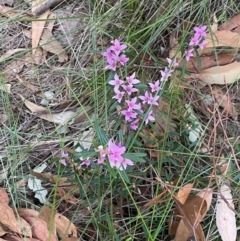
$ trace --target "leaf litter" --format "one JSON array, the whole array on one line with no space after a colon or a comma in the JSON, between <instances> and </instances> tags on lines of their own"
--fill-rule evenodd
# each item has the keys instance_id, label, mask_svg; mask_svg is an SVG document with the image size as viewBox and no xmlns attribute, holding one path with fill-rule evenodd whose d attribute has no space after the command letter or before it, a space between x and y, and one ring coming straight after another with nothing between
<instances>
[{"instance_id":1,"label":"leaf litter","mask_svg":"<svg viewBox=\"0 0 240 241\"><path fill-rule=\"evenodd\" d=\"M185 233L187 237L185 241L193 235L197 235L198 240L203 240L203 235L200 223L204 217L205 213L210 208L212 193L209 198L208 202L205 197L206 193L203 191L204 194L190 196L191 189L194 185L189 183L189 186L184 186L180 193L176 194L176 203L180 202L177 208L178 216L180 212L181 217L178 227L176 230L176 235L175 240L185 240L181 237L181 233ZM229 65L233 63L235 55L234 53L218 54L217 58L213 54L209 56L200 56L202 65L199 65L199 62L196 56L187 66L188 70L197 75L191 75L204 81L208 84L211 84L216 81L218 76L214 76L214 71L209 68L212 68L228 65L228 70L226 69L225 79L220 78L216 84L226 85L226 79L230 79L228 83L232 83L237 74L233 75L227 73L233 71L232 67ZM61 45L52 45L48 42L56 42L51 31L50 31L45 35L41 34L40 44L48 46L45 50L45 52L51 52L51 49L57 46L56 51L51 53L58 55L60 64L67 61L68 57ZM218 104L223 103L218 100L225 96L226 96L226 102L221 106L226 110L233 110L228 114L233 117L237 115L234 109L232 109L233 105L229 101L230 97L225 95L227 93L219 93L215 97ZM40 47L38 42L35 53L39 50L38 56L33 57L35 64L39 65L44 63L46 59L46 55L41 59L42 53L44 56L43 47ZM157 134L163 135L169 119L165 121L165 117L160 117L164 119L159 121L158 132ZM221 47L231 43L232 46L237 45L237 40L224 40L221 34L217 33L218 38L217 42L223 41ZM42 106L35 106L28 102L27 101L30 110L34 113L44 109L37 109ZM153 203L149 204L149 206L158 204L163 196L166 198L161 192ZM40 217L39 212L37 214L30 216L29 222L33 222L33 218ZM41 236L42 228L36 232L42 240L46 239L46 236ZM144 144L148 147L154 150L159 148L155 145ZM150 154L151 157L158 158L162 156L157 153L153 154ZM216 46L214 39L214 44L208 46L211 52ZM39 226L45 227L46 226L43 222L48 223L43 220L39 222ZM172 123L172 131L176 129L171 117L169 123ZM64 121L51 121L60 124L65 123ZM197 211L191 209L192 206L195 206ZM201 72L208 69L207 73ZM60 224L60 229L64 230L62 226ZM70 221L68 220L65 224L69 224ZM66 229L64 232L70 234ZM22 100L27 100L24 96ZM60 236L64 237L63 232ZM50 116L48 121L52 120ZM164 128L160 130L159 126ZM145 133L149 133L148 129ZM43 118L40 115L39 118ZM158 141L158 135L156 142ZM183 191L185 187L186 191ZM191 217L195 217L192 220ZM67 240L68 238L62 239ZM178 209L183 209L180 211Z\"/></svg>"}]
</instances>

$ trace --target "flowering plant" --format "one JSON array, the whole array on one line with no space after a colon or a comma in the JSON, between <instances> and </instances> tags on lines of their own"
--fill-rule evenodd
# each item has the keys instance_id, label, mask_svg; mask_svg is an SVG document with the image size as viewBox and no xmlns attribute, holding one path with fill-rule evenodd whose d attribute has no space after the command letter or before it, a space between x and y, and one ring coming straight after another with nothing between
<instances>
[{"instance_id":1,"label":"flowering plant","mask_svg":"<svg viewBox=\"0 0 240 241\"><path fill-rule=\"evenodd\" d=\"M137 78L135 72L125 78L118 73L118 70L126 64L130 60L123 52L127 49L127 45L121 44L119 40L115 39L110 47L109 46L102 55L105 57L107 65L104 69L114 71L113 79L112 79L107 83L114 88L113 89L114 94L111 98L116 100L121 107L121 114L123 119L130 129L136 131L139 127L140 119L146 126L151 122L155 121L153 114L152 106L158 106L159 104L160 92L163 84L171 75L174 70L179 64L175 59L166 58L168 65L162 70L160 70L161 78L153 82L148 82L148 88L142 94L137 86L141 81ZM132 166L134 164L132 160L124 157L127 148L120 142L116 144L111 138L104 148L101 144L95 151L95 157L90 160L90 157L81 162L81 166L90 166L92 162L96 162L98 164L105 164L107 159L111 167L114 167L120 170L125 170L128 166ZM204 38L206 37L206 26L194 27L195 34L191 39L189 45L191 48L185 52L185 58L188 62L193 55L194 47L199 47L201 50L205 46L207 42ZM62 158L61 163L66 166L66 159L67 155L62 151Z\"/></svg>"}]
</instances>

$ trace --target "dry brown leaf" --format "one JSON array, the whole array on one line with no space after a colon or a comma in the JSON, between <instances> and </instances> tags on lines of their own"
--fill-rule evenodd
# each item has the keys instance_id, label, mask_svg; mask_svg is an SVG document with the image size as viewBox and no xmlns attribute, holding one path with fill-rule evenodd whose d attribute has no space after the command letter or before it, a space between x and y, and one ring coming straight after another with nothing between
<instances>
[{"instance_id":1,"label":"dry brown leaf","mask_svg":"<svg viewBox=\"0 0 240 241\"><path fill-rule=\"evenodd\" d=\"M216 101L226 112L227 113L236 120L238 118L238 114L236 109L233 103L232 103L230 95L226 91L224 92L219 86L215 85L211 88L213 88L213 94Z\"/></svg>"},{"instance_id":2,"label":"dry brown leaf","mask_svg":"<svg viewBox=\"0 0 240 241\"><path fill-rule=\"evenodd\" d=\"M203 232L202 228L200 224L194 229L196 230L195 232L197 237L195 238L193 232L193 231L186 227L186 226L183 220L181 220L178 226L176 234L174 241L185 241L192 240L201 241L205 241L204 233ZM193 237L192 238L192 239L189 238Z\"/></svg>"},{"instance_id":3,"label":"dry brown leaf","mask_svg":"<svg viewBox=\"0 0 240 241\"><path fill-rule=\"evenodd\" d=\"M59 43L48 29L45 29L42 34L40 44L43 49L51 53L58 55L58 61L60 62L64 62L68 60L68 56L66 52L61 45L60 42Z\"/></svg>"},{"instance_id":4,"label":"dry brown leaf","mask_svg":"<svg viewBox=\"0 0 240 241\"><path fill-rule=\"evenodd\" d=\"M52 239L50 240L48 239L49 235L49 232L47 227L47 223L42 220L34 218L34 217L27 216L23 218L29 223L32 228L32 233L33 237L39 239L41 241L54 241L56 240L52 235Z\"/></svg>"},{"instance_id":5,"label":"dry brown leaf","mask_svg":"<svg viewBox=\"0 0 240 241\"><path fill-rule=\"evenodd\" d=\"M218 66L203 70L198 74L191 74L191 78L197 79L195 78L197 78L201 79L204 83L211 84L211 85L214 84L224 85L234 83L240 76L240 62L235 61L235 62L232 63L227 65L222 66Z\"/></svg>"},{"instance_id":6,"label":"dry brown leaf","mask_svg":"<svg viewBox=\"0 0 240 241\"><path fill-rule=\"evenodd\" d=\"M65 237L65 238L60 241L80 241L80 239L76 237Z\"/></svg>"},{"instance_id":7,"label":"dry brown leaf","mask_svg":"<svg viewBox=\"0 0 240 241\"><path fill-rule=\"evenodd\" d=\"M240 14L236 15L230 19L228 20L224 23L222 25L220 28L220 30L230 30L230 31L240 26Z\"/></svg>"},{"instance_id":8,"label":"dry brown leaf","mask_svg":"<svg viewBox=\"0 0 240 241\"><path fill-rule=\"evenodd\" d=\"M48 32L52 32L54 26L54 22L56 21L52 21L53 18L54 19L56 19L56 14L51 12L50 13L48 17L49 20L51 19L51 22L50 20L49 22L48 20L47 29L50 31Z\"/></svg>"},{"instance_id":9,"label":"dry brown leaf","mask_svg":"<svg viewBox=\"0 0 240 241\"><path fill-rule=\"evenodd\" d=\"M39 212L35 210L31 209L23 208L18 208L17 210L17 214L24 219L26 218L24 217L32 217L36 219L39 215Z\"/></svg>"},{"instance_id":10,"label":"dry brown leaf","mask_svg":"<svg viewBox=\"0 0 240 241\"><path fill-rule=\"evenodd\" d=\"M235 241L237 237L236 217L234 211L234 205L230 187L224 183L222 183L220 189L219 188L219 193L217 197L216 212L216 221L217 227L222 239L222 241Z\"/></svg>"},{"instance_id":11,"label":"dry brown leaf","mask_svg":"<svg viewBox=\"0 0 240 241\"><path fill-rule=\"evenodd\" d=\"M188 198L190 193L192 190L194 184L193 183L189 183L187 184L181 188L179 190L176 196L174 197L182 204L184 204Z\"/></svg>"},{"instance_id":12,"label":"dry brown leaf","mask_svg":"<svg viewBox=\"0 0 240 241\"><path fill-rule=\"evenodd\" d=\"M7 205L3 203L0 203L0 214L1 212L0 219L0 223L1 223L5 226L12 231L17 233L20 234L22 233L14 214L13 210Z\"/></svg>"},{"instance_id":13,"label":"dry brown leaf","mask_svg":"<svg viewBox=\"0 0 240 241\"><path fill-rule=\"evenodd\" d=\"M46 206L44 206L41 211L39 215L39 218L47 223L47 225L49 232L54 234L56 237L56 233L55 216L55 211L51 211L53 210Z\"/></svg>"},{"instance_id":14,"label":"dry brown leaf","mask_svg":"<svg viewBox=\"0 0 240 241\"><path fill-rule=\"evenodd\" d=\"M200 61L198 57L193 57L187 62L186 67L187 70L194 73L199 73L199 72L212 67L226 65L232 63L234 60L236 55L234 54L222 54L215 56L217 55L204 56L200 57ZM199 62L200 62L200 66L199 67ZM181 68L181 63L180 66Z\"/></svg>"},{"instance_id":15,"label":"dry brown leaf","mask_svg":"<svg viewBox=\"0 0 240 241\"><path fill-rule=\"evenodd\" d=\"M207 34L206 38L208 42L205 46L204 48L208 49L209 48L223 47L223 46L235 48L239 48L240 46L240 37L238 33L232 32L228 30L222 30L220 31L216 31L215 33L211 34L212 33Z\"/></svg>"},{"instance_id":16,"label":"dry brown leaf","mask_svg":"<svg viewBox=\"0 0 240 241\"><path fill-rule=\"evenodd\" d=\"M203 215L203 219L210 208L212 200L213 190L212 188L206 188L204 189L197 194L197 196L201 197L202 198L206 201L207 205L206 213L204 214Z\"/></svg>"},{"instance_id":17,"label":"dry brown leaf","mask_svg":"<svg viewBox=\"0 0 240 241\"><path fill-rule=\"evenodd\" d=\"M166 191L161 192L158 196L154 197L151 201L147 202L143 207L147 207L151 206L156 205L167 200L166 198L169 198L169 196ZM164 201L163 199L164 197Z\"/></svg>"},{"instance_id":18,"label":"dry brown leaf","mask_svg":"<svg viewBox=\"0 0 240 241\"><path fill-rule=\"evenodd\" d=\"M38 114L39 117L48 121L53 122L59 124L65 124L68 122L71 124L73 120L72 120L75 115L75 112L71 111L64 111L60 113L55 113L53 114L49 113L49 110L41 106L39 106L29 101L22 96L23 95L18 94L24 102L24 103L28 109L30 109L32 113ZM69 122L69 119L70 120L72 121Z\"/></svg>"},{"instance_id":19,"label":"dry brown leaf","mask_svg":"<svg viewBox=\"0 0 240 241\"><path fill-rule=\"evenodd\" d=\"M18 225L22 231L22 234L24 237L28 237L32 238L32 231L31 227L27 221L21 217L18 217L17 219Z\"/></svg>"},{"instance_id":20,"label":"dry brown leaf","mask_svg":"<svg viewBox=\"0 0 240 241\"><path fill-rule=\"evenodd\" d=\"M7 233L3 228L0 222L0 237L1 237Z\"/></svg>"},{"instance_id":21,"label":"dry brown leaf","mask_svg":"<svg viewBox=\"0 0 240 241\"><path fill-rule=\"evenodd\" d=\"M4 240L11 241L23 241L23 239L20 237L13 234L8 233L3 236ZM30 241L29 238L24 237L24 240L28 241Z\"/></svg>"},{"instance_id":22,"label":"dry brown leaf","mask_svg":"<svg viewBox=\"0 0 240 241\"><path fill-rule=\"evenodd\" d=\"M1 62L13 55L19 52L26 51L26 49L22 48L16 48L18 49L13 49L9 50L4 54L0 57L0 62Z\"/></svg>"},{"instance_id":23,"label":"dry brown leaf","mask_svg":"<svg viewBox=\"0 0 240 241\"><path fill-rule=\"evenodd\" d=\"M67 237L77 237L77 230L75 226L69 219L62 215L57 213L55 216L55 219L57 231L58 235L61 239Z\"/></svg>"},{"instance_id":24,"label":"dry brown leaf","mask_svg":"<svg viewBox=\"0 0 240 241\"><path fill-rule=\"evenodd\" d=\"M32 57L35 63L35 64L39 65L44 63L46 60L47 55L47 51L44 50L40 47L35 48L37 49L33 49L36 51L33 51Z\"/></svg>"},{"instance_id":25,"label":"dry brown leaf","mask_svg":"<svg viewBox=\"0 0 240 241\"><path fill-rule=\"evenodd\" d=\"M65 177L61 178L60 179L58 175L54 175L50 173L41 173L33 172L33 175L38 178L43 179L47 179L47 181L54 184L58 183L59 186L63 185L67 185L70 184L65 182L69 179Z\"/></svg>"},{"instance_id":26,"label":"dry brown leaf","mask_svg":"<svg viewBox=\"0 0 240 241\"><path fill-rule=\"evenodd\" d=\"M179 238L181 231L178 231L179 227L183 229L187 228L192 234L195 233L198 239L198 240L203 241L205 240L204 237L200 223L206 213L207 208L207 204L205 200L202 198L198 196L189 196L184 204L184 205L179 202L175 199L177 203L177 209L180 215L182 216L182 220L184 224L182 224L178 227L176 237ZM177 239L180 240L182 240L181 239Z\"/></svg>"},{"instance_id":27,"label":"dry brown leaf","mask_svg":"<svg viewBox=\"0 0 240 241\"><path fill-rule=\"evenodd\" d=\"M8 233L4 235L3 238L5 239L0 239L0 241L2 240L13 241L40 241L40 240L33 238L28 238L26 237L22 238L13 234L10 234Z\"/></svg>"},{"instance_id":28,"label":"dry brown leaf","mask_svg":"<svg viewBox=\"0 0 240 241\"><path fill-rule=\"evenodd\" d=\"M36 56L35 55L36 49L39 43L41 37L43 33L45 24L49 13L51 11L47 10L36 19L39 21L32 21L32 48L33 58L34 60ZM43 0L39 0L41 1Z\"/></svg>"},{"instance_id":29,"label":"dry brown leaf","mask_svg":"<svg viewBox=\"0 0 240 241\"><path fill-rule=\"evenodd\" d=\"M9 204L9 198L7 193L5 189L1 188L0 189L0 203L3 203L7 205Z\"/></svg>"}]
</instances>

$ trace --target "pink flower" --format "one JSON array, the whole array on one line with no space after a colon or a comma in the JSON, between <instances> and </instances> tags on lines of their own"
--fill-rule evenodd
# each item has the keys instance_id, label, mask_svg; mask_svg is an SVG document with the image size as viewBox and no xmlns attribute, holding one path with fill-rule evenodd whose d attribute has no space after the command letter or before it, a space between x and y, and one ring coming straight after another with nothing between
<instances>
[{"instance_id":1,"label":"pink flower","mask_svg":"<svg viewBox=\"0 0 240 241\"><path fill-rule=\"evenodd\" d=\"M134 98L130 100L126 100L126 102L128 106L129 109L134 110L132 109L141 110L141 104L139 103L140 104L136 104L137 98L138 97L134 97Z\"/></svg>"},{"instance_id":2,"label":"pink flower","mask_svg":"<svg viewBox=\"0 0 240 241\"><path fill-rule=\"evenodd\" d=\"M159 98L159 96L155 96L153 97L151 93L150 96L150 100L148 102L149 105L154 105L158 106L158 102L157 102Z\"/></svg>"},{"instance_id":3,"label":"pink flower","mask_svg":"<svg viewBox=\"0 0 240 241\"><path fill-rule=\"evenodd\" d=\"M176 67L179 65L176 60L176 59L173 60L169 58L166 58L169 65L167 66L171 67L169 66Z\"/></svg>"},{"instance_id":4,"label":"pink flower","mask_svg":"<svg viewBox=\"0 0 240 241\"><path fill-rule=\"evenodd\" d=\"M120 40L115 39L114 41L114 45L110 47L110 50L114 51L117 56L119 55L121 51L127 48L127 46L123 44L122 46L119 41Z\"/></svg>"},{"instance_id":5,"label":"pink flower","mask_svg":"<svg viewBox=\"0 0 240 241\"><path fill-rule=\"evenodd\" d=\"M118 163L116 162L121 163L123 160L122 154L124 154L126 149L123 145L122 147L120 143L117 145L113 142L111 141L113 140L109 140L108 144L108 148L107 146L106 150L108 154L108 157L110 164L113 163L115 164Z\"/></svg>"},{"instance_id":6,"label":"pink flower","mask_svg":"<svg viewBox=\"0 0 240 241\"><path fill-rule=\"evenodd\" d=\"M111 98L116 99L117 99L118 102L121 103L123 97L125 93L126 92L122 92L117 89L115 91L116 95Z\"/></svg>"},{"instance_id":7,"label":"pink flower","mask_svg":"<svg viewBox=\"0 0 240 241\"><path fill-rule=\"evenodd\" d=\"M197 35L198 33L199 37L206 37L206 32L207 26L203 25L205 26L199 27L194 27L194 29Z\"/></svg>"},{"instance_id":8,"label":"pink flower","mask_svg":"<svg viewBox=\"0 0 240 241\"><path fill-rule=\"evenodd\" d=\"M148 115L145 120L145 124L147 125L149 121L154 121L155 119L152 115L152 110L150 110L148 114Z\"/></svg>"},{"instance_id":9,"label":"pink flower","mask_svg":"<svg viewBox=\"0 0 240 241\"><path fill-rule=\"evenodd\" d=\"M125 57L127 56L123 54L122 56L121 54L121 56L117 58L117 60L123 67L127 61L128 63L129 58L127 57Z\"/></svg>"},{"instance_id":10,"label":"pink flower","mask_svg":"<svg viewBox=\"0 0 240 241\"><path fill-rule=\"evenodd\" d=\"M131 76L127 77L126 78L126 79L129 84L130 85L137 84L141 82L137 79L135 79L135 71Z\"/></svg>"},{"instance_id":11,"label":"pink flower","mask_svg":"<svg viewBox=\"0 0 240 241\"><path fill-rule=\"evenodd\" d=\"M98 146L98 149L95 149L96 152L99 152L100 156L100 157L101 158L97 159L97 163L100 164L104 163L107 153L105 149L104 149L102 145Z\"/></svg>"},{"instance_id":12,"label":"pink flower","mask_svg":"<svg viewBox=\"0 0 240 241\"><path fill-rule=\"evenodd\" d=\"M130 127L131 129L136 130L138 129L138 125L139 119L134 120L132 123L131 121Z\"/></svg>"},{"instance_id":13,"label":"pink flower","mask_svg":"<svg viewBox=\"0 0 240 241\"><path fill-rule=\"evenodd\" d=\"M128 95L131 95L131 93L139 91L131 85L122 85L123 89L127 92Z\"/></svg>"},{"instance_id":14,"label":"pink flower","mask_svg":"<svg viewBox=\"0 0 240 241\"><path fill-rule=\"evenodd\" d=\"M113 60L115 55L113 54L110 48L106 48L108 49L102 54L105 58L106 57L108 63L109 63Z\"/></svg>"},{"instance_id":15,"label":"pink flower","mask_svg":"<svg viewBox=\"0 0 240 241\"><path fill-rule=\"evenodd\" d=\"M119 170L123 170L127 168L129 166L133 166L134 164L130 159L124 158L123 159L122 163L121 161L121 165L119 169Z\"/></svg>"},{"instance_id":16,"label":"pink flower","mask_svg":"<svg viewBox=\"0 0 240 241\"><path fill-rule=\"evenodd\" d=\"M199 48L202 49L203 49L206 44L208 43L207 40L203 40L199 45L198 43Z\"/></svg>"},{"instance_id":17,"label":"pink flower","mask_svg":"<svg viewBox=\"0 0 240 241\"><path fill-rule=\"evenodd\" d=\"M105 68L105 69L109 69L115 71L116 71L117 64L116 61L110 61L112 62L108 64Z\"/></svg>"},{"instance_id":18,"label":"pink flower","mask_svg":"<svg viewBox=\"0 0 240 241\"><path fill-rule=\"evenodd\" d=\"M119 90L119 87L125 82L123 80L119 79L119 77L116 73L114 76L114 80L109 81L108 84L109 84L114 86L114 90L115 92L118 88Z\"/></svg>"},{"instance_id":19,"label":"pink flower","mask_svg":"<svg viewBox=\"0 0 240 241\"><path fill-rule=\"evenodd\" d=\"M132 109L126 109L120 112L125 116L125 119L127 122L131 122L131 120L136 118L137 117L137 113L134 113Z\"/></svg>"},{"instance_id":20,"label":"pink flower","mask_svg":"<svg viewBox=\"0 0 240 241\"><path fill-rule=\"evenodd\" d=\"M84 160L86 161L82 161L80 165L83 166L81 165L86 165L87 167L91 165L91 161L88 159Z\"/></svg>"},{"instance_id":21,"label":"pink flower","mask_svg":"<svg viewBox=\"0 0 240 241\"><path fill-rule=\"evenodd\" d=\"M201 39L201 37L197 34L194 35L194 36L190 41L189 45L192 46L197 46L199 43Z\"/></svg>"},{"instance_id":22,"label":"pink flower","mask_svg":"<svg viewBox=\"0 0 240 241\"><path fill-rule=\"evenodd\" d=\"M158 85L160 85L160 81L158 80L154 83L149 83L150 88L151 86L151 91L154 92L155 92L161 89L162 88Z\"/></svg>"},{"instance_id":23,"label":"pink flower","mask_svg":"<svg viewBox=\"0 0 240 241\"><path fill-rule=\"evenodd\" d=\"M186 61L189 61L190 59L193 55L193 53L191 53L195 50L193 48L185 52L186 56Z\"/></svg>"},{"instance_id":24,"label":"pink flower","mask_svg":"<svg viewBox=\"0 0 240 241\"><path fill-rule=\"evenodd\" d=\"M61 151L61 155L63 159L60 161L65 167L66 165L66 157L68 157L68 153L66 153L63 151Z\"/></svg>"},{"instance_id":25,"label":"pink flower","mask_svg":"<svg viewBox=\"0 0 240 241\"><path fill-rule=\"evenodd\" d=\"M144 96L139 96L139 100L140 98L143 102L143 104L149 103L151 100L151 96L148 91L145 91L145 92Z\"/></svg>"},{"instance_id":26,"label":"pink flower","mask_svg":"<svg viewBox=\"0 0 240 241\"><path fill-rule=\"evenodd\" d=\"M162 72L162 70L160 71L161 73L161 77L162 75L161 80L162 81L163 81L167 79L171 74L173 71L174 70L171 70L166 67L165 68Z\"/></svg>"}]
</instances>

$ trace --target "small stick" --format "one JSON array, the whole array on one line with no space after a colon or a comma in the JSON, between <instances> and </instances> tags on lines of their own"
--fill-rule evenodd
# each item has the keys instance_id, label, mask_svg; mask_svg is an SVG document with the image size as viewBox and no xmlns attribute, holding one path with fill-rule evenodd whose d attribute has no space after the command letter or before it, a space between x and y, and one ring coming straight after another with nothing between
<instances>
[{"instance_id":1,"label":"small stick","mask_svg":"<svg viewBox=\"0 0 240 241\"><path fill-rule=\"evenodd\" d=\"M40 15L48 9L53 6L59 4L63 2L62 0L47 0L47 1L37 8L33 13L34 16L38 16Z\"/></svg>"}]
</instances>

